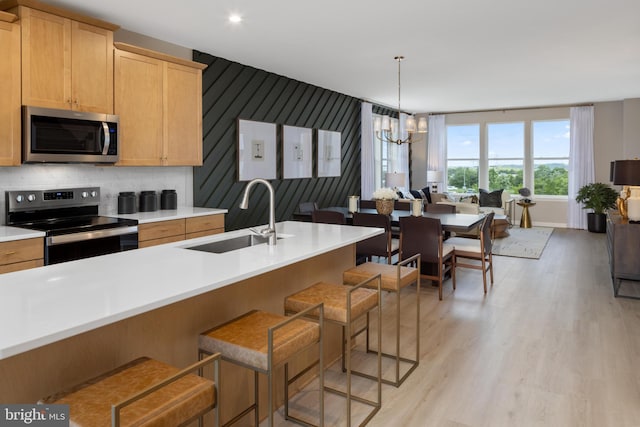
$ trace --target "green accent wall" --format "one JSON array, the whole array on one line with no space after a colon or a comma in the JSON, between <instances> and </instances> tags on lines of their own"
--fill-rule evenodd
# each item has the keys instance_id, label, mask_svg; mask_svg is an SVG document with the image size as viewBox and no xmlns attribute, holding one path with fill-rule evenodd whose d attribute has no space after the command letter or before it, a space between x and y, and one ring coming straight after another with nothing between
<instances>
[{"instance_id":1,"label":"green accent wall","mask_svg":"<svg viewBox=\"0 0 640 427\"><path fill-rule=\"evenodd\" d=\"M203 72L203 166L194 168L194 206L224 208L229 210L226 220L226 230L232 230L268 223L268 190L263 186L256 186L252 190L249 202L250 208L245 211L238 209L246 183L237 181L237 118L287 125L341 132L341 176L328 178L278 179L272 181L276 196L276 221L290 220L301 202L316 201L320 207L337 206L346 206L348 195L360 194L360 165L361 117L360 100L352 97L306 83L200 52L194 51L193 60L209 65ZM280 131L278 127L278 177L282 177ZM314 154L314 170L316 170L316 158Z\"/></svg>"}]
</instances>

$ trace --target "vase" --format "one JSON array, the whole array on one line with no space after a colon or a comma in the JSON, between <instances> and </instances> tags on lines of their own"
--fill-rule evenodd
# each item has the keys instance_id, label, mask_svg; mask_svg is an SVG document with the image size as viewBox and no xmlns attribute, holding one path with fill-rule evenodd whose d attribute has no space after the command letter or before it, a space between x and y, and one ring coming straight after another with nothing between
<instances>
[{"instance_id":1,"label":"vase","mask_svg":"<svg viewBox=\"0 0 640 427\"><path fill-rule=\"evenodd\" d=\"M393 212L394 206L394 200L392 199L376 199L376 209L379 214L389 215Z\"/></svg>"}]
</instances>

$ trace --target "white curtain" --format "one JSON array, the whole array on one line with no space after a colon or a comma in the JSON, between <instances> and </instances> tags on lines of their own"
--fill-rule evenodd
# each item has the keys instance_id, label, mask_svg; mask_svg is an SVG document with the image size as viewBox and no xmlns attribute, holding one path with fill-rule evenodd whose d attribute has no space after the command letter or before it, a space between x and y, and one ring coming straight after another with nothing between
<instances>
[{"instance_id":1,"label":"white curtain","mask_svg":"<svg viewBox=\"0 0 640 427\"><path fill-rule=\"evenodd\" d=\"M445 115L429 115L428 120L428 137L427 160L427 170L442 171L444 179L444 182L438 184L438 192L442 192L447 185L446 166L446 160L447 156L446 147L446 132Z\"/></svg>"},{"instance_id":2,"label":"white curtain","mask_svg":"<svg viewBox=\"0 0 640 427\"><path fill-rule=\"evenodd\" d=\"M361 195L361 199L370 199L375 189L375 170L374 151L373 128L372 103L362 102L361 105Z\"/></svg>"},{"instance_id":3,"label":"white curtain","mask_svg":"<svg viewBox=\"0 0 640 427\"><path fill-rule=\"evenodd\" d=\"M570 143L568 187L568 202L567 223L569 228L587 229L587 217L581 205L576 202L575 198L579 189L586 184L594 182L595 177L594 166L593 132L594 126L594 110L593 106L587 106L583 107L572 107L570 110Z\"/></svg>"},{"instance_id":4,"label":"white curtain","mask_svg":"<svg viewBox=\"0 0 640 427\"><path fill-rule=\"evenodd\" d=\"M405 182L402 188L409 191L409 149L408 144L402 144L400 145L394 144L395 153L393 164L393 172L404 173L405 175ZM399 122L398 138L403 140L408 137L405 125L408 115L404 113L400 113Z\"/></svg>"}]
</instances>

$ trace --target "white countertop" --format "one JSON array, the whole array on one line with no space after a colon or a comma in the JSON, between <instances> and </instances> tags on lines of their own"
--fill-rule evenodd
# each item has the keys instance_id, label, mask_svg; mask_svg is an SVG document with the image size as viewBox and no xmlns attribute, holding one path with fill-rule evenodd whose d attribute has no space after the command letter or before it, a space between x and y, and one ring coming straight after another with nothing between
<instances>
[{"instance_id":1,"label":"white countertop","mask_svg":"<svg viewBox=\"0 0 640 427\"><path fill-rule=\"evenodd\" d=\"M151 212L139 212L131 214L118 214L117 211L109 211L104 213L103 215L138 220L139 224L170 220L217 214L225 214L229 211L226 209L220 209L196 207L180 207L175 210L159 210Z\"/></svg>"},{"instance_id":2,"label":"white countertop","mask_svg":"<svg viewBox=\"0 0 640 427\"><path fill-rule=\"evenodd\" d=\"M283 222L276 225L281 238L273 248L264 244L220 254L184 249L187 247L249 234L248 229L240 230L194 239L4 274L0 283L0 360L14 355L179 301L223 287L254 276L286 266L382 233L383 229L298 222Z\"/></svg>"},{"instance_id":3,"label":"white countertop","mask_svg":"<svg viewBox=\"0 0 640 427\"><path fill-rule=\"evenodd\" d=\"M34 238L42 237L46 236L44 232L8 226L0 226L0 243L5 242L19 240Z\"/></svg>"}]
</instances>

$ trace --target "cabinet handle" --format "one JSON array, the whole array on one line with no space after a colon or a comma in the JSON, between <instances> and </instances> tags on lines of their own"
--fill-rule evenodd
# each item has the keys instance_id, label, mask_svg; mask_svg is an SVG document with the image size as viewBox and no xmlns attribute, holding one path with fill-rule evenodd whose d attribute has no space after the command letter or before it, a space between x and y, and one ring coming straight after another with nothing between
<instances>
[{"instance_id":1,"label":"cabinet handle","mask_svg":"<svg viewBox=\"0 0 640 427\"><path fill-rule=\"evenodd\" d=\"M66 103L70 105L72 105L72 101L69 97L69 99L67 99Z\"/></svg>"},{"instance_id":2,"label":"cabinet handle","mask_svg":"<svg viewBox=\"0 0 640 427\"><path fill-rule=\"evenodd\" d=\"M7 251L9 252L5 252L4 255L8 255L7 256L16 254L18 252L14 251Z\"/></svg>"},{"instance_id":3,"label":"cabinet handle","mask_svg":"<svg viewBox=\"0 0 640 427\"><path fill-rule=\"evenodd\" d=\"M75 98L74 103L77 107L79 104L78 100L76 99Z\"/></svg>"}]
</instances>

